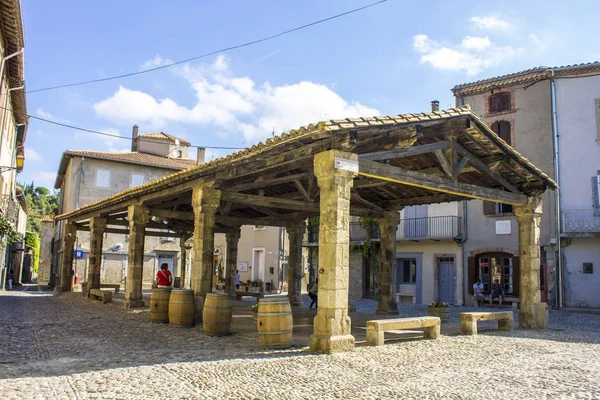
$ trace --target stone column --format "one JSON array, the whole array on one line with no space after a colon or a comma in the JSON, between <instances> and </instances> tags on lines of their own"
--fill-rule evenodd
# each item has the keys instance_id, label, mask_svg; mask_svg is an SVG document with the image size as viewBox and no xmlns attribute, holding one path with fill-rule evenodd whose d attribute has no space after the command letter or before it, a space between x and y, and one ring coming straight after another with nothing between
<instances>
[{"instance_id":1,"label":"stone column","mask_svg":"<svg viewBox=\"0 0 600 400\"><path fill-rule=\"evenodd\" d=\"M519 326L523 328L536 328L543 329L548 327L548 311L547 304L540 302L541 297L540 288L540 224L542 212L542 201L540 196L528 198L527 204L515 207L515 213L518 221L519 237L520 275L520 301Z\"/></svg>"},{"instance_id":2,"label":"stone column","mask_svg":"<svg viewBox=\"0 0 600 400\"><path fill-rule=\"evenodd\" d=\"M380 292L378 300L378 306L376 314L381 315L394 314L398 314L396 299L395 280L396 262L396 234L401 214L397 211L386 211L383 218L377 220L380 232L380 263L379 267L380 285Z\"/></svg>"},{"instance_id":3,"label":"stone column","mask_svg":"<svg viewBox=\"0 0 600 400\"><path fill-rule=\"evenodd\" d=\"M349 267L349 238L350 194L356 172L336 168L336 158L350 160L350 169L355 162L357 171L357 155L335 150L330 150L316 155L314 159L314 169L320 190L320 221L318 273L318 311L314 321L314 332L310 340L310 349L314 352L330 353L349 351L354 351L354 338L351 334L351 323L348 313Z\"/></svg>"},{"instance_id":4,"label":"stone column","mask_svg":"<svg viewBox=\"0 0 600 400\"><path fill-rule=\"evenodd\" d=\"M100 274L102 259L102 253L104 233L106 226L106 218L100 217L90 217L90 246L89 263L87 283L87 290L94 288L99 290L100 286Z\"/></svg>"},{"instance_id":5,"label":"stone column","mask_svg":"<svg viewBox=\"0 0 600 400\"><path fill-rule=\"evenodd\" d=\"M226 233L226 268L225 291L232 299L236 299L236 282L237 266L238 244L241 234L241 227L230 228Z\"/></svg>"},{"instance_id":6,"label":"stone column","mask_svg":"<svg viewBox=\"0 0 600 400\"><path fill-rule=\"evenodd\" d=\"M77 233L76 224L72 222L67 222L65 225L63 255L62 259L61 280L62 292L67 292L72 290L72 276L71 272L73 268L74 248Z\"/></svg>"},{"instance_id":7,"label":"stone column","mask_svg":"<svg viewBox=\"0 0 600 400\"><path fill-rule=\"evenodd\" d=\"M144 303L142 293L144 253L145 243L145 228L149 220L148 209L139 205L130 205L128 209L129 233L130 237L129 242L128 267L126 291L125 296L125 308L129 309L133 308L144 307Z\"/></svg>"},{"instance_id":8,"label":"stone column","mask_svg":"<svg viewBox=\"0 0 600 400\"><path fill-rule=\"evenodd\" d=\"M193 189L192 204L194 211L194 249L192 279L191 285L195 295L196 307L196 315L195 322L198 323L202 321L202 312L205 296L212 291L213 258L214 244L214 236L215 214L220 202L221 192L211 187L200 186Z\"/></svg>"},{"instance_id":9,"label":"stone column","mask_svg":"<svg viewBox=\"0 0 600 400\"><path fill-rule=\"evenodd\" d=\"M190 238L184 234L180 239L180 288L184 288L185 286L187 262L187 251L185 247L185 242Z\"/></svg>"},{"instance_id":10,"label":"stone column","mask_svg":"<svg viewBox=\"0 0 600 400\"><path fill-rule=\"evenodd\" d=\"M287 228L287 231L289 235L289 245L288 272L288 297L292 306L302 306L303 304L301 291L302 281L302 242L306 228L303 222Z\"/></svg>"}]
</instances>

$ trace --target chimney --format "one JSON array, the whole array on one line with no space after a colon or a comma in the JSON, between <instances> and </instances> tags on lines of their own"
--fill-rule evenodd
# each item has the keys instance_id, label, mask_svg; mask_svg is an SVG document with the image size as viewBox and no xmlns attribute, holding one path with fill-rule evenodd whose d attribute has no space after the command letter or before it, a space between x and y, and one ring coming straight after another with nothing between
<instances>
[{"instance_id":1,"label":"chimney","mask_svg":"<svg viewBox=\"0 0 600 400\"><path fill-rule=\"evenodd\" d=\"M137 144L138 134L138 125L134 125L133 128L132 132L132 136L131 151L133 152L137 151L137 147L138 143Z\"/></svg>"},{"instance_id":2,"label":"chimney","mask_svg":"<svg viewBox=\"0 0 600 400\"><path fill-rule=\"evenodd\" d=\"M199 147L198 146L197 153L197 160L196 165L200 165L205 163L205 148Z\"/></svg>"},{"instance_id":3,"label":"chimney","mask_svg":"<svg viewBox=\"0 0 600 400\"><path fill-rule=\"evenodd\" d=\"M431 110L432 112L436 112L439 111L439 101L435 100L431 101Z\"/></svg>"}]
</instances>

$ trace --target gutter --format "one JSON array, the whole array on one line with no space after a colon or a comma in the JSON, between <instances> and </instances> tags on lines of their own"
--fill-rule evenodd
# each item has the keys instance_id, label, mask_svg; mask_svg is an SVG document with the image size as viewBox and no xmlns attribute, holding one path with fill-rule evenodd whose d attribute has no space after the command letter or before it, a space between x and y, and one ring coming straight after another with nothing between
<instances>
[{"instance_id":1,"label":"gutter","mask_svg":"<svg viewBox=\"0 0 600 400\"><path fill-rule=\"evenodd\" d=\"M554 165L555 181L558 186L554 191L555 197L556 231L556 243L557 248L555 261L556 271L556 308L561 309L564 304L563 270L562 265L562 249L561 242L562 232L561 228L562 224L561 211L560 180L559 155L559 137L557 121L555 74L555 69L550 69L551 75L551 98L552 118L553 132L554 154Z\"/></svg>"}]
</instances>

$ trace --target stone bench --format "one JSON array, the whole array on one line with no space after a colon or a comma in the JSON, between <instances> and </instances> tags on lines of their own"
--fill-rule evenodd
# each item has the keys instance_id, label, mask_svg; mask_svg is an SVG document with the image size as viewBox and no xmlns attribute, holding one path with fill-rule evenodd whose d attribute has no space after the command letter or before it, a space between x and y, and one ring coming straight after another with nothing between
<instances>
[{"instance_id":1,"label":"stone bench","mask_svg":"<svg viewBox=\"0 0 600 400\"><path fill-rule=\"evenodd\" d=\"M386 331L399 330L422 329L424 330L424 337L430 339L438 339L440 335L441 321L439 317L423 316L425 317L387 319L367 321L367 343L371 345L382 345L384 342L384 334Z\"/></svg>"},{"instance_id":2,"label":"stone bench","mask_svg":"<svg viewBox=\"0 0 600 400\"><path fill-rule=\"evenodd\" d=\"M115 293L119 293L120 291L120 286L122 285L118 284L102 283L100 285L101 290L103 288L110 288L114 289Z\"/></svg>"},{"instance_id":3,"label":"stone bench","mask_svg":"<svg viewBox=\"0 0 600 400\"><path fill-rule=\"evenodd\" d=\"M507 330L505 331L513 330L514 322L513 311L505 311L503 312L462 312L460 315L460 329L462 334L476 335L478 333L477 324L478 321L498 320L498 330Z\"/></svg>"},{"instance_id":4,"label":"stone bench","mask_svg":"<svg viewBox=\"0 0 600 400\"><path fill-rule=\"evenodd\" d=\"M92 297L101 300L103 304L104 304L111 301L112 299L112 293L109 291L104 291L100 289L90 289L89 292L89 297L92 298Z\"/></svg>"},{"instance_id":5,"label":"stone bench","mask_svg":"<svg viewBox=\"0 0 600 400\"><path fill-rule=\"evenodd\" d=\"M258 292L238 292L240 291L236 292L236 299L239 300L244 296L250 296L259 299L264 297L264 293Z\"/></svg>"}]
</instances>

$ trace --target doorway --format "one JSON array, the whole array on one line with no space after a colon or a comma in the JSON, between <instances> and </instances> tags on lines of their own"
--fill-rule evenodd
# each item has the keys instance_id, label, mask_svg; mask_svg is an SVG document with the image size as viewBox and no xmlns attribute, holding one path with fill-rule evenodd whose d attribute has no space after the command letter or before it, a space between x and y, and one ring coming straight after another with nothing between
<instances>
[{"instance_id":1,"label":"doorway","mask_svg":"<svg viewBox=\"0 0 600 400\"><path fill-rule=\"evenodd\" d=\"M439 257L438 260L438 285L439 301L449 303L449 304L453 303L453 294L454 272L454 257Z\"/></svg>"},{"instance_id":2,"label":"doorway","mask_svg":"<svg viewBox=\"0 0 600 400\"><path fill-rule=\"evenodd\" d=\"M265 248L253 248L253 252L252 276L254 281L263 280L265 263Z\"/></svg>"},{"instance_id":3,"label":"doorway","mask_svg":"<svg viewBox=\"0 0 600 400\"><path fill-rule=\"evenodd\" d=\"M169 270L174 278L176 276L175 263L175 256L176 255L172 254L159 253L157 256L157 261L158 267L160 270L160 266L164 263L167 263Z\"/></svg>"}]
</instances>

